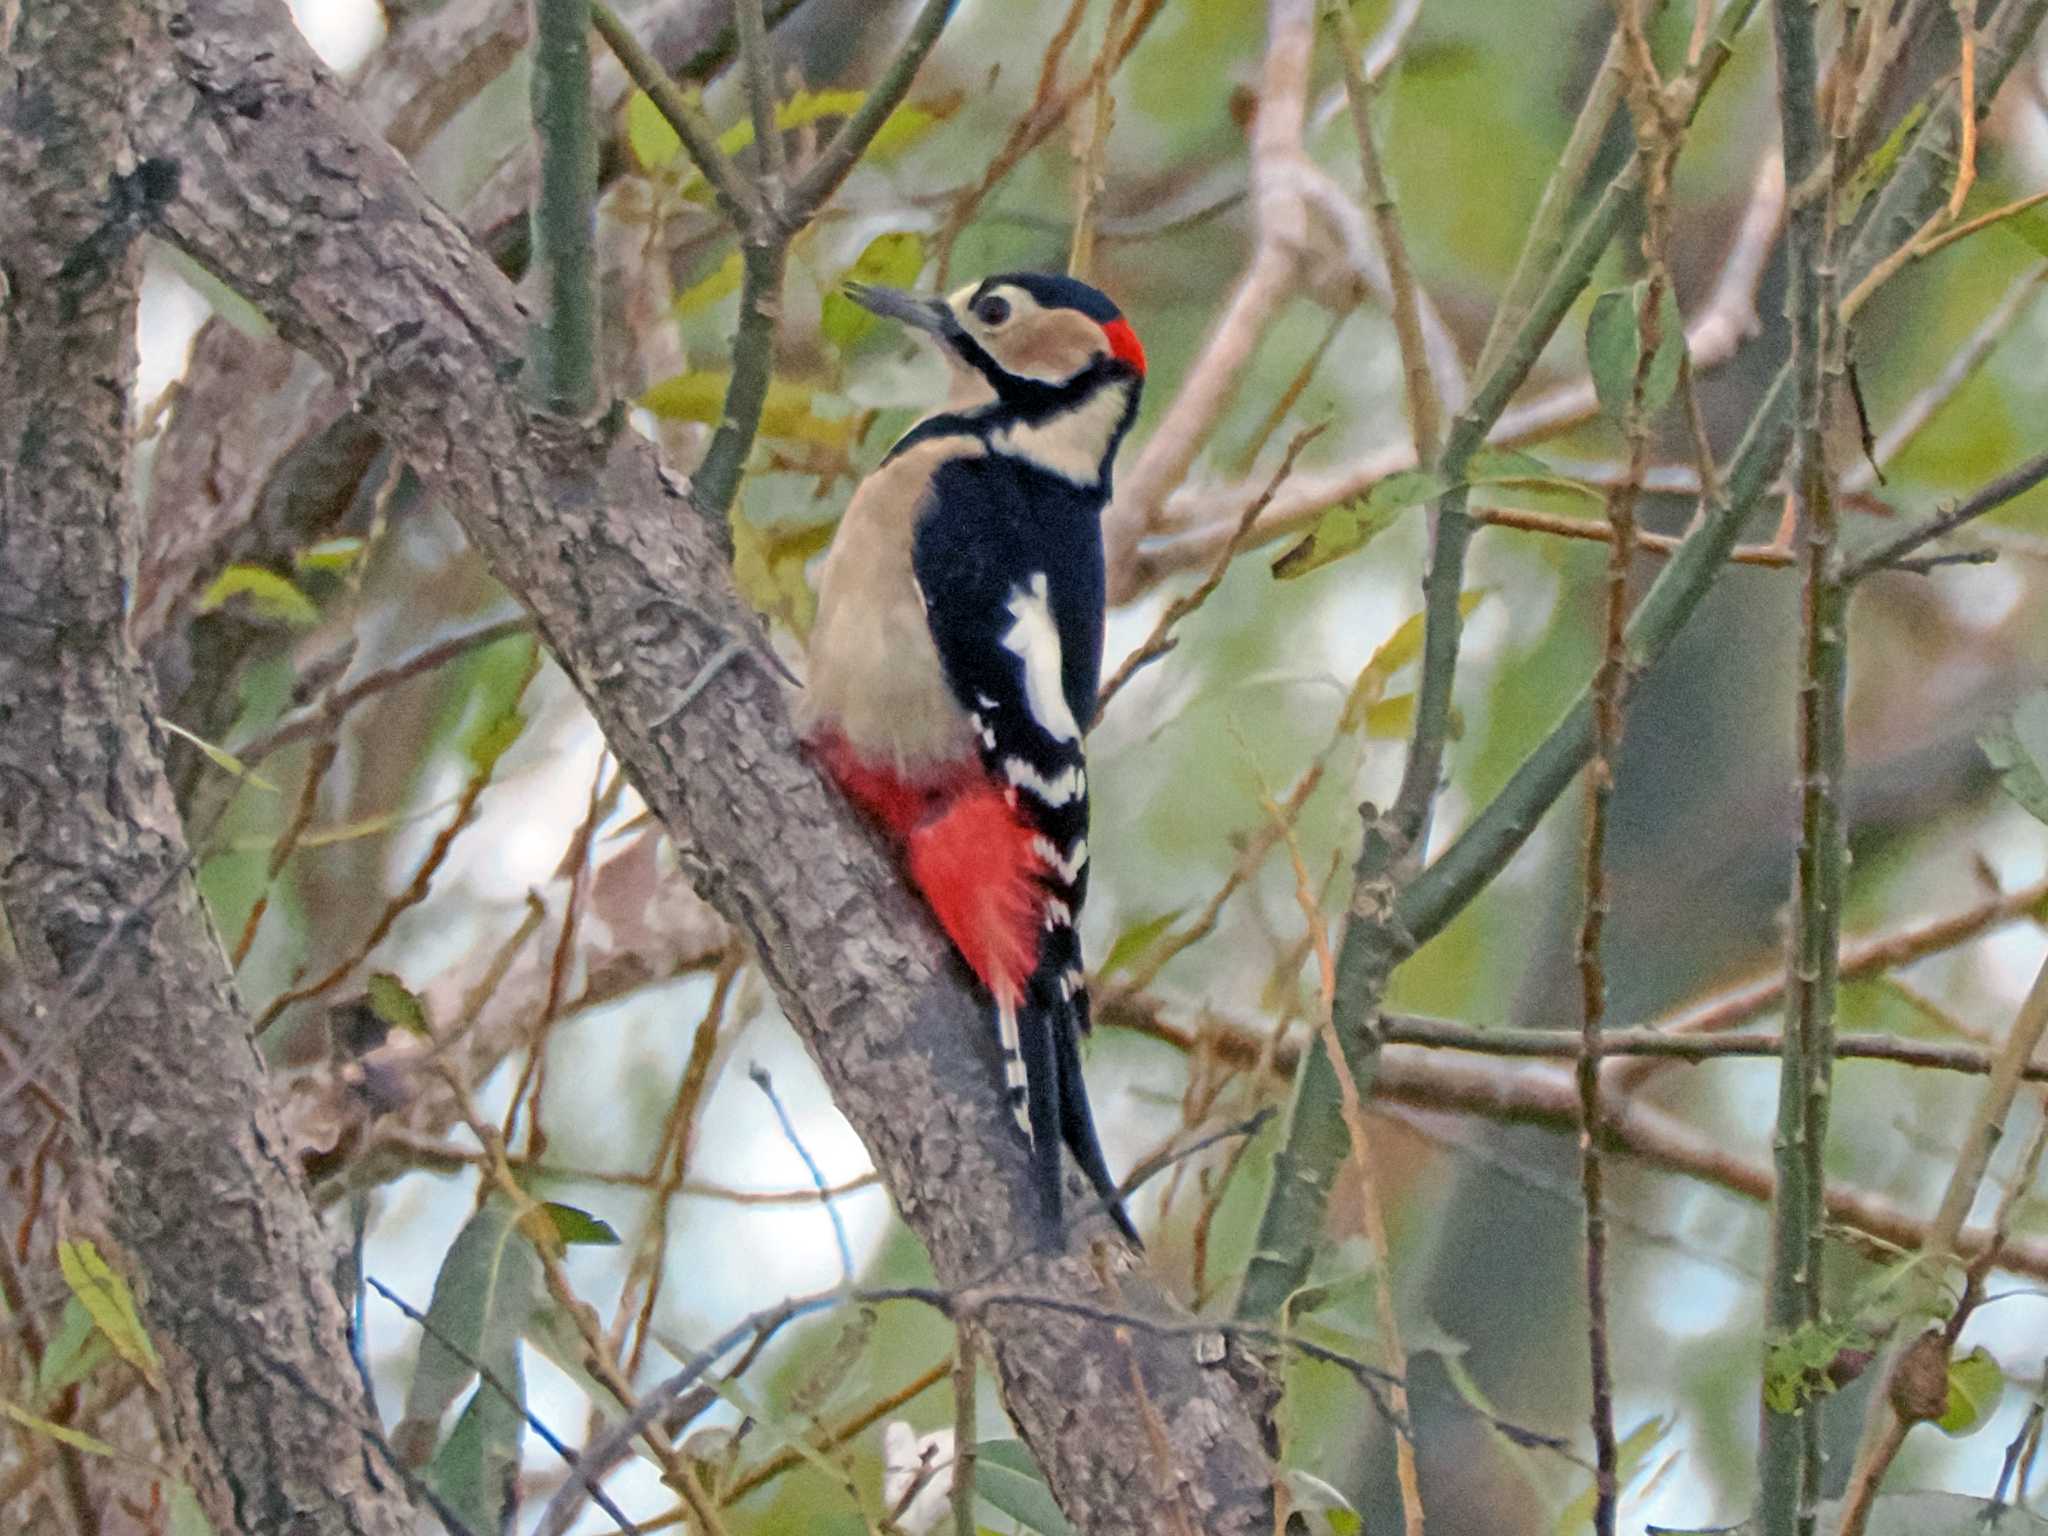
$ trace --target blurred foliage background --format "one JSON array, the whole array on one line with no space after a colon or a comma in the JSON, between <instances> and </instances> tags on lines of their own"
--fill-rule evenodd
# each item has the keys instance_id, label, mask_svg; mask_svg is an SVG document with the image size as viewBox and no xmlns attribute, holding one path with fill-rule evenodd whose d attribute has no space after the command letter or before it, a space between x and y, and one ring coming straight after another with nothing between
<instances>
[{"instance_id":1,"label":"blurred foliage background","mask_svg":"<svg viewBox=\"0 0 2048 1536\"><path fill-rule=\"evenodd\" d=\"M136 608L180 742L174 765L211 905L292 1106L303 1160L366 1273L421 1310L465 1294L520 1314L483 1325L544 1422L575 1444L591 1416L564 1298L459 1261L458 1231L502 1258L469 1112L501 1130L528 1191L603 1219L619 1241L571 1243L562 1272L632 1379L654 1380L747 1312L840 1276L833 1226L752 1067L763 1069L827 1186L863 1284L917 1283L927 1272L741 946L693 895L574 695L461 538L311 367L263 336L239 303L165 256L146 290L143 402L151 524ZM736 575L794 662L811 609L806 576L855 480L944 388L936 359L833 298L846 275L910 284L1066 265L1092 116L1082 82L1112 22L1145 26L1112 81L1092 270L1143 336L1151 367L1127 467L1167 417L1257 245L1260 186L1250 147L1269 20L1246 0L1015 5L963 0L901 114L793 256L771 403L734 522ZM1105 1003L1089 1079L1115 1168L1276 1103L1320 1000L1296 873L1269 809L1307 781L1292 830L1325 921L1340 921L1365 800L1385 804L1400 774L1427 529L1418 505L1358 552L1291 581L1273 575L1274 542L1242 553L1168 653L1113 700L1091 743L1097 823L1087 936ZM1437 1529L1511 1535L1586 1527L1585 1332L1569 1064L1394 1046L1371 1118L1425 1499ZM2048 831L1999 793L1976 737L2039 686L2048 498L2031 492L1958 536L1996 561L1876 578L1860 594L1850 649L1850 933L1881 936L1974 910L1953 941L1844 987L1841 1029L1947 1041L2001 1036L2039 962ZM1735 565L1631 701L1611 835L1610 1025L1642 1025L1781 965L1795 823L1796 571ZM1611 1290L1629 1528L1734 1521L1753 1499L1766 1210L1741 1174L1769 1167L1776 1063L1733 1058L1646 1068L1621 1090L1649 1130L1610 1164ZM1419 279L1468 368L1612 29L1607 4L1362 0L1356 24L1398 49L1374 111ZM1884 473L1870 473L1850 417L1834 433L1852 543L1969 491L2040 450L2048 222L2019 215L1907 270L1858 316L1852 357ZM1215 559L1216 543L1306 426L1285 533L1316 526L1311 488L1398 457L1408 441L1394 329L1334 223L1308 219L1294 269L1189 471L1150 524L1106 647L1112 667ZM922 1308L893 1306L794 1323L682 1432L730 1531L859 1530L881 1517L882 1423L950 1424L950 1328ZM701 450L729 362L738 268L730 237L659 118L615 87L603 123L608 382L684 473ZM1786 352L1773 61L1764 17L1746 28L1678 163L1671 258L1708 437L1725 457ZM1493 795L1584 686L1598 654L1604 543L1496 525L1478 537L1439 844ZM404 146L436 195L517 267L523 228L503 171L528 134L516 6L489 0L389 7L300 0L303 25L370 102L417 103L420 60L446 100ZM1576 1030L1580 811L1562 804L1459 920L1396 974L1392 1008L1475 1025ZM1852 1060L1838 1077L1829 1173L1908 1226L1931 1213L1983 1079ZM2019 1205L2010 1267L1964 1337L1999 1361L2005 1385L1968 1437L1915 1434L1894 1483L1987 1494L2042 1392L2048 1214L2033 1194ZM1275 1131L1180 1163L1136 1197L1155 1269L1192 1304L1224 1310L1250 1250ZM1584 384L1586 310L1642 269L1628 228L1521 397L1539 418L1520 442L1561 485L1482 488L1481 506L1593 521L1626 453L1598 409L1539 409ZM1397 1505L1389 1424L1345 1372L1299 1361L1287 1369L1284 1457L1390 1530ZM808 0L771 8L793 154L845 110L897 41L900 6ZM1380 1358L1358 1189L1334 1200L1309 1336ZM2048 183L2048 100L2030 54L1987 127L1973 213ZM364 1301L365 1356L385 1412L432 1444L442 1410L418 1329L373 1294ZM1359 167L1335 56L1319 33L1302 149L1353 199ZM1697 467L1676 417L1658 437L1645 528L1683 533ZM1077 99L955 230L952 221L1034 103L1043 71ZM1844 1234L1831 1308L1862 1316L1892 1270L1883 1245ZM1901 70L1899 110L1956 56L1945 11ZM983 1471L990 1529L1030 1518L1028 1474ZM634 1460L610 1484L636 1519L672 1509L652 1467ZM1852 1382L1828 1420L1839 1475L1868 1382ZM1692 8L1665 6L1654 23L1660 59L1683 55ZM1981 1212L2042 1113L2024 1094ZM703 99L721 129L747 120L732 80L713 77ZM625 12L649 36L694 8L664 0ZM529 1511L561 1475L528 1437ZM1630 153L1624 113L1597 152L1595 176ZM1778 498L1746 537L1772 544Z\"/></svg>"}]
</instances>

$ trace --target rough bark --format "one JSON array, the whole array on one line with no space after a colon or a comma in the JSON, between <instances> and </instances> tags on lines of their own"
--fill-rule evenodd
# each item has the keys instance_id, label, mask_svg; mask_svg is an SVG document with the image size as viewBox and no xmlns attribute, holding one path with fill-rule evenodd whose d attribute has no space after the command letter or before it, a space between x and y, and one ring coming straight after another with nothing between
<instances>
[{"instance_id":1,"label":"rough bark","mask_svg":"<svg viewBox=\"0 0 2048 1536\"><path fill-rule=\"evenodd\" d=\"M1042 1293L1059 1306L1007 1304L984 1313L1008 1404L1075 1525L1089 1533L1177 1529L1234 1532L1270 1528L1270 1474L1259 1444L1266 1384L1236 1350L1184 1333L1122 1327L1084 1313L1105 1309L1183 1320L1121 1248L1088 1253L1107 1225L1087 1223L1063 1252L1016 1258L1020 1239L1040 1231L1027 1154L1007 1117L992 1043L962 980L882 858L798 751L762 633L731 587L721 538L630 433L573 431L529 415L519 384L524 328L507 285L452 221L424 198L396 154L362 127L273 0L162 0L175 69L154 88L138 147L178 162L181 189L162 217L163 232L225 278L354 391L363 408L456 513L504 583L527 604L638 788L674 835L686 867L707 898L751 937L762 965L946 1286L993 1276L1006 1290Z\"/></svg>"},{"instance_id":2,"label":"rough bark","mask_svg":"<svg viewBox=\"0 0 2048 1536\"><path fill-rule=\"evenodd\" d=\"M175 192L175 166L127 153L122 104L142 62L140 13L110 0L42 0L0 18L0 278L0 823L0 889L26 1065L65 1085L84 1166L102 1186L106 1218L164 1357L164 1406L171 1438L189 1451L191 1480L219 1530L393 1536L407 1529L406 1505L368 1464L358 1427L367 1423L320 1234L271 1109L263 1070L202 909L162 764L144 671L124 632L124 590L136 564L124 414L133 365L136 283L132 241L153 208Z\"/></svg>"}]
</instances>

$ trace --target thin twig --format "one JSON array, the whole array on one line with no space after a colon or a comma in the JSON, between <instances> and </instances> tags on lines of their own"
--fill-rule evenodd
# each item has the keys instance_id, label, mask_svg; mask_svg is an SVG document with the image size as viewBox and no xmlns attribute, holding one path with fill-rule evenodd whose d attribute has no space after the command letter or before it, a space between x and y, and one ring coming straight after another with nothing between
<instances>
[{"instance_id":1,"label":"thin twig","mask_svg":"<svg viewBox=\"0 0 2048 1536\"><path fill-rule=\"evenodd\" d=\"M2048 454L2042 454L2005 473L1968 497L1939 509L1935 515L1902 531L1842 565L1840 581L1850 586L1877 571L1900 568L1912 552L2019 497L2048 479Z\"/></svg>"},{"instance_id":2,"label":"thin twig","mask_svg":"<svg viewBox=\"0 0 2048 1536\"><path fill-rule=\"evenodd\" d=\"M583 1490L622 1532L633 1533L639 1529L593 1479L586 1475L575 1452L548 1428L526 1405L523 1393L515 1392L489 1366L441 1329L432 1318L416 1309L376 1277L365 1274L362 1282L398 1310L402 1315L478 1375L483 1389L495 1393L510 1406L548 1447L559 1455Z\"/></svg>"},{"instance_id":3,"label":"thin twig","mask_svg":"<svg viewBox=\"0 0 2048 1536\"><path fill-rule=\"evenodd\" d=\"M1091 114L1086 146L1076 159L1076 210L1068 261L1068 273L1085 281L1091 278L1094 262L1096 208L1103 181L1103 169L1115 107L1109 88L1114 58L1120 54L1119 41L1131 0L1111 0L1100 54L1091 75Z\"/></svg>"},{"instance_id":4,"label":"thin twig","mask_svg":"<svg viewBox=\"0 0 2048 1536\"><path fill-rule=\"evenodd\" d=\"M1358 141L1367 207L1372 217L1386 263L1391 294L1391 312L1402 362L1411 431L1418 463L1433 462L1441 436L1441 412L1430 371L1418 297L1418 285L1402 230L1397 204L1388 185L1371 119L1372 85L1361 63L1363 45L1350 7L1341 0L1323 0L1324 21L1335 31L1354 131Z\"/></svg>"},{"instance_id":5,"label":"thin twig","mask_svg":"<svg viewBox=\"0 0 2048 1536\"><path fill-rule=\"evenodd\" d=\"M1360 1091L1335 1032L1332 1017L1336 984L1335 959L1325 922L1292 824L1268 795L1261 804L1285 842L1295 874L1295 892L1317 960L1319 983L1315 1030L1339 1080L1341 1117L1349 1140L1350 1160L1359 1188L1367 1239L1373 1251L1375 1310L1384 1353L1388 1397L1393 1415L1405 1426L1409 1423L1408 1367L1393 1301L1392 1251ZM1397 1479L1406 1536L1424 1536L1425 1513L1412 1434L1403 1428L1395 1437Z\"/></svg>"},{"instance_id":6,"label":"thin twig","mask_svg":"<svg viewBox=\"0 0 2048 1536\"><path fill-rule=\"evenodd\" d=\"M816 159L792 185L781 222L785 234L792 234L809 221L838 187L907 94L920 66L933 47L949 16L954 0L924 0L901 47L851 116L846 119Z\"/></svg>"},{"instance_id":7,"label":"thin twig","mask_svg":"<svg viewBox=\"0 0 2048 1536\"><path fill-rule=\"evenodd\" d=\"M1878 479L1878 470L1893 463L1938 413L1978 371L1999 343L2015 333L2015 322L2048 276L2048 262L2039 263L2015 280L1962 347L1950 357L1934 380L1905 403L1878 437L1867 459L1845 468L1840 488L1845 497L1868 490Z\"/></svg>"},{"instance_id":8,"label":"thin twig","mask_svg":"<svg viewBox=\"0 0 2048 1536\"><path fill-rule=\"evenodd\" d=\"M1324 430L1324 423L1302 429L1290 442L1279 465L1263 491L1246 508L1240 517L1238 535L1225 549L1203 580L1187 593L1169 603L1149 635L1120 664L1099 691L1096 711L1090 727L1099 725L1111 701L1141 669L1169 653L1179 641L1171 634L1175 626L1198 610L1219 587L1246 536L1291 473L1299 453Z\"/></svg>"},{"instance_id":9,"label":"thin twig","mask_svg":"<svg viewBox=\"0 0 2048 1536\"><path fill-rule=\"evenodd\" d=\"M438 833L404 888L384 906L367 934L351 952L315 980L287 988L276 995L251 1023L252 1033L259 1035L290 1007L323 994L351 975L388 935L400 916L426 899L434 879L457 838L473 821L481 796L493 780L499 758L492 754L467 779L449 822ZM516 708L540 668L542 653L537 643L531 648L526 667L515 690L510 708Z\"/></svg>"},{"instance_id":10,"label":"thin twig","mask_svg":"<svg viewBox=\"0 0 2048 1536\"><path fill-rule=\"evenodd\" d=\"M973 1323L966 1318L956 1322L957 1342L952 1374L955 1432L950 1491L954 1536L976 1536L978 1526L975 1517L977 1449L977 1374Z\"/></svg>"},{"instance_id":11,"label":"thin twig","mask_svg":"<svg viewBox=\"0 0 2048 1536\"><path fill-rule=\"evenodd\" d=\"M719 146L716 133L698 102L677 85L605 0L588 0L592 24L632 79L678 135L686 154L705 178L736 228L755 227L764 214L756 191Z\"/></svg>"},{"instance_id":12,"label":"thin twig","mask_svg":"<svg viewBox=\"0 0 2048 1536\"><path fill-rule=\"evenodd\" d=\"M237 757L253 767L283 748L306 738L331 734L355 707L380 693L434 671L474 650L532 630L532 621L524 615L477 626L432 643L339 689L316 705L235 748Z\"/></svg>"},{"instance_id":13,"label":"thin twig","mask_svg":"<svg viewBox=\"0 0 2048 1536\"><path fill-rule=\"evenodd\" d=\"M781 196L785 169L785 149L777 119L777 102L761 0L736 0L733 8L747 99L754 127L755 143L761 162L758 191L771 209Z\"/></svg>"},{"instance_id":14,"label":"thin twig","mask_svg":"<svg viewBox=\"0 0 2048 1536\"><path fill-rule=\"evenodd\" d=\"M831 1198L821 1169L801 1139L766 1070L755 1063L749 1065L748 1078L765 1096L774 1112L785 1140L796 1152L809 1174L832 1226L844 1284L852 1285L855 1269L850 1241L842 1218Z\"/></svg>"},{"instance_id":15,"label":"thin twig","mask_svg":"<svg viewBox=\"0 0 2048 1536\"><path fill-rule=\"evenodd\" d=\"M1940 1205L1920 1247L1926 1273L1937 1276L1958 1253L1958 1239L2000 1137L2024 1071L2048 1032L2048 962L2044 962L2020 1007L1964 1138ZM1841 1528L1842 1536L1860 1536L1881 1482L1906 1433L1885 1392L1874 1393L1844 1499Z\"/></svg>"}]
</instances>

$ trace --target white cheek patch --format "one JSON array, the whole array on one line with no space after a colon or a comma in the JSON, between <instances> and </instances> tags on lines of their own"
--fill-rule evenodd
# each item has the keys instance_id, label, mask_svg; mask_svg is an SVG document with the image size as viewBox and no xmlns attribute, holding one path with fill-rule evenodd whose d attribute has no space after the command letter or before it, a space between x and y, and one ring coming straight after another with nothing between
<instances>
[{"instance_id":1,"label":"white cheek patch","mask_svg":"<svg viewBox=\"0 0 2048 1536\"><path fill-rule=\"evenodd\" d=\"M1022 661L1027 705L1037 725L1056 741L1078 742L1081 733L1062 689L1062 644L1050 609L1047 578L1043 572L1033 574L1028 585L1014 589L1007 606L1015 621L1001 643Z\"/></svg>"},{"instance_id":2,"label":"white cheek patch","mask_svg":"<svg viewBox=\"0 0 2048 1536\"><path fill-rule=\"evenodd\" d=\"M1119 381L1099 388L1081 405L1037 423L1019 422L992 435L988 441L995 450L1025 460L1078 485L1093 486L1100 482L1110 444L1123 419L1127 401L1127 386Z\"/></svg>"}]
</instances>

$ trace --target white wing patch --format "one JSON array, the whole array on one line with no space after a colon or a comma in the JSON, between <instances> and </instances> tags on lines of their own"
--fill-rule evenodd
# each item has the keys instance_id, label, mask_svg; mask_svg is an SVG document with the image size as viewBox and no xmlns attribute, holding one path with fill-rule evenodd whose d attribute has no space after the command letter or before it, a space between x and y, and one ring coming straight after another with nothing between
<instances>
[{"instance_id":1,"label":"white wing patch","mask_svg":"<svg viewBox=\"0 0 2048 1536\"><path fill-rule=\"evenodd\" d=\"M1079 765L1072 765L1048 778L1040 774L1032 764L1020 757L1008 757L1004 762L1004 773L1012 786L1027 790L1048 807L1056 808L1067 804L1085 793L1085 773ZM994 745L993 732L983 735L990 746Z\"/></svg>"},{"instance_id":2,"label":"white wing patch","mask_svg":"<svg viewBox=\"0 0 2048 1536\"><path fill-rule=\"evenodd\" d=\"M1062 688L1062 650L1057 627L1051 612L1046 574L1038 572L1031 577L1028 585L1014 588L1007 606L1015 621L1001 643L1022 660L1027 705L1037 724L1055 740L1078 742L1081 734Z\"/></svg>"}]
</instances>

